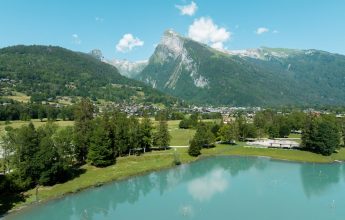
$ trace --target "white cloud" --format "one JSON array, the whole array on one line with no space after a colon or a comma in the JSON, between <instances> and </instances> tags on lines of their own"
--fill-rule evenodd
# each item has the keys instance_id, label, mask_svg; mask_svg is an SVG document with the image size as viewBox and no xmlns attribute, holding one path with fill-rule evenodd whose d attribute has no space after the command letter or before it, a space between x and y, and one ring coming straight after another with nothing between
<instances>
[{"instance_id":1,"label":"white cloud","mask_svg":"<svg viewBox=\"0 0 345 220\"><path fill-rule=\"evenodd\" d=\"M273 30L272 33L274 34L278 34L280 32L277 30Z\"/></svg>"},{"instance_id":2,"label":"white cloud","mask_svg":"<svg viewBox=\"0 0 345 220\"><path fill-rule=\"evenodd\" d=\"M194 40L197 41L211 45L211 47L218 49L223 49L224 45L222 44L231 38L231 32L227 31L224 27L219 27L215 24L213 22L211 18L208 18L202 17L194 20L193 24L189 26L188 36Z\"/></svg>"},{"instance_id":3,"label":"white cloud","mask_svg":"<svg viewBox=\"0 0 345 220\"><path fill-rule=\"evenodd\" d=\"M140 38L135 37L131 34L125 34L119 41L117 45L116 46L116 50L124 53L130 51L135 47L143 46L144 44L144 42L139 39Z\"/></svg>"},{"instance_id":4,"label":"white cloud","mask_svg":"<svg viewBox=\"0 0 345 220\"><path fill-rule=\"evenodd\" d=\"M79 45L80 43L81 45L81 40L78 35L79 34L72 34L73 41L74 43Z\"/></svg>"},{"instance_id":5,"label":"white cloud","mask_svg":"<svg viewBox=\"0 0 345 220\"><path fill-rule=\"evenodd\" d=\"M269 32L269 29L265 27L259 27L256 31L255 33L258 35L260 35L264 33Z\"/></svg>"},{"instance_id":6,"label":"white cloud","mask_svg":"<svg viewBox=\"0 0 345 220\"><path fill-rule=\"evenodd\" d=\"M198 8L198 7L195 2L192 1L189 5L175 5L175 7L179 9L181 14L182 15L186 15L193 16L197 10Z\"/></svg>"}]
</instances>

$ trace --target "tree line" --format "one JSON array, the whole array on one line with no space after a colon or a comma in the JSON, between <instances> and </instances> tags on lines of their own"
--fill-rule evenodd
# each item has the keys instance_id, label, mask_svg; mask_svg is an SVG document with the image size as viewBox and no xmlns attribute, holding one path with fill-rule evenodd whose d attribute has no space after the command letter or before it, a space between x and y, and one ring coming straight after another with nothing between
<instances>
[{"instance_id":1,"label":"tree line","mask_svg":"<svg viewBox=\"0 0 345 220\"><path fill-rule=\"evenodd\" d=\"M127 114L117 111L105 112L97 116L95 114L95 107L89 100L85 99L78 104L75 109L75 125L72 127L67 127L61 128L51 122L37 128L31 122L27 125L16 129L10 127L6 127L6 134L2 137L3 161L3 171L4 175L0 175L0 194L4 193L17 192L29 189L38 185L51 185L62 182L72 178L80 173L80 166L86 163L99 167L105 167L116 163L116 158L120 156L143 153L149 151L154 147L163 148L169 147L170 135L166 121L160 121L156 128L148 117L145 117L140 120L134 116L128 117Z\"/></svg>"},{"instance_id":2,"label":"tree line","mask_svg":"<svg viewBox=\"0 0 345 220\"><path fill-rule=\"evenodd\" d=\"M45 117L49 120L55 120L58 118L65 120L74 120L74 113L75 105L57 107L53 105L48 104L32 103L22 103L14 101L10 99L0 99L0 121L4 121L19 120L28 121L32 119L38 119L43 120Z\"/></svg>"},{"instance_id":3,"label":"tree line","mask_svg":"<svg viewBox=\"0 0 345 220\"><path fill-rule=\"evenodd\" d=\"M329 155L333 153L343 145L344 147L345 133L345 118L337 118L331 114L325 114L319 115L311 113L306 113L299 111L293 111L288 114L279 114L271 110L264 110L256 113L253 119L250 119L243 114L235 114L231 121L225 123L221 122L220 124L214 123L206 123L201 121L201 117L192 114L191 117L180 122L180 128L196 128L196 134L190 142L189 154L192 156L197 156L201 154L201 148L213 146L216 141L227 144L233 144L237 141L245 141L249 138L262 138L267 137L272 139L277 138L285 138L289 136L292 131L300 133L302 138L301 146L303 150L309 151L325 155Z\"/></svg>"}]
</instances>

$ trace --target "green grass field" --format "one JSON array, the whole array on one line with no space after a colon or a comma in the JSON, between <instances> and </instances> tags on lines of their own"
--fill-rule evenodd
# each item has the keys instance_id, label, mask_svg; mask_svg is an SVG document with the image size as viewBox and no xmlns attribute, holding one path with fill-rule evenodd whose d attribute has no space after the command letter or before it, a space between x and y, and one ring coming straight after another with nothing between
<instances>
[{"instance_id":1,"label":"green grass field","mask_svg":"<svg viewBox=\"0 0 345 220\"><path fill-rule=\"evenodd\" d=\"M14 128L18 128L24 125L27 125L31 122L27 121L11 121L11 123L10 124L6 124L6 122L2 121L0 121L0 137L2 133L3 135L4 130L6 126L10 126ZM72 126L74 125L74 121L55 121L54 123L61 127ZM30 121L34 124L34 126L37 128L47 123L47 121L45 120L41 122L39 119L35 119Z\"/></svg>"},{"instance_id":2,"label":"green grass field","mask_svg":"<svg viewBox=\"0 0 345 220\"><path fill-rule=\"evenodd\" d=\"M287 137L290 138L301 138L301 134L291 134Z\"/></svg>"},{"instance_id":3,"label":"green grass field","mask_svg":"<svg viewBox=\"0 0 345 220\"><path fill-rule=\"evenodd\" d=\"M171 146L185 146L189 145L189 142L193 137L196 131L192 129L170 129L171 140L170 143Z\"/></svg>"},{"instance_id":4,"label":"green grass field","mask_svg":"<svg viewBox=\"0 0 345 220\"><path fill-rule=\"evenodd\" d=\"M297 150L276 149L258 148L249 147L244 143L240 143L236 146L226 145L217 145L217 147L212 149L204 149L203 152L206 155L210 154L211 155L227 155L250 156L263 156L270 157L274 159L294 161L300 162L323 163L328 163L333 162L336 160L345 161L345 148L340 149L338 153L335 153L330 156L325 156L307 151Z\"/></svg>"},{"instance_id":5,"label":"green grass field","mask_svg":"<svg viewBox=\"0 0 345 220\"><path fill-rule=\"evenodd\" d=\"M189 142L193 137L195 133L195 130L193 129L180 129L179 126L180 121L178 120L174 120L176 121L168 121L168 126L171 137L170 145L173 146L185 146L189 145Z\"/></svg>"},{"instance_id":6,"label":"green grass field","mask_svg":"<svg viewBox=\"0 0 345 220\"><path fill-rule=\"evenodd\" d=\"M29 102L31 97L26 95L23 93L18 92L14 92L14 95L10 96L4 96L4 98L6 98L14 100L20 102L27 103Z\"/></svg>"}]
</instances>

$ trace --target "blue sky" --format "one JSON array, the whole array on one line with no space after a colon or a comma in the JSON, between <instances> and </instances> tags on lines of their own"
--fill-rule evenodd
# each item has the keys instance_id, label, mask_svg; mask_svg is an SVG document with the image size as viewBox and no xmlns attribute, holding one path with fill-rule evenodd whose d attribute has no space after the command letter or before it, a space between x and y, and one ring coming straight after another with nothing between
<instances>
[{"instance_id":1,"label":"blue sky","mask_svg":"<svg viewBox=\"0 0 345 220\"><path fill-rule=\"evenodd\" d=\"M275 47L309 49L318 49L345 54L345 0L339 0L192 0L164 0L32 0L0 0L0 47L21 44L29 45L33 44L56 45L77 51L88 52L95 48L101 49L106 58L113 58L135 60L147 59L154 52L154 47L159 41L164 31L171 28L181 34L223 49L237 49L254 48L262 46ZM186 9L184 15L182 9ZM123 39L120 45L119 39Z\"/></svg>"}]
</instances>

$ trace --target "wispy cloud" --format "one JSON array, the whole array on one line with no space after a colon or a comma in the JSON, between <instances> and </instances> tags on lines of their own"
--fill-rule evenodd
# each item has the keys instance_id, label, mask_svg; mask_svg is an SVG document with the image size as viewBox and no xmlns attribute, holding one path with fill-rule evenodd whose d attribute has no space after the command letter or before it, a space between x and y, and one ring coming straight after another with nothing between
<instances>
[{"instance_id":1,"label":"wispy cloud","mask_svg":"<svg viewBox=\"0 0 345 220\"><path fill-rule=\"evenodd\" d=\"M133 36L133 35L129 33L124 35L123 36L119 41L116 46L116 50L123 53L131 51L134 47L137 47L145 45L143 44L145 43L138 38Z\"/></svg>"},{"instance_id":2,"label":"wispy cloud","mask_svg":"<svg viewBox=\"0 0 345 220\"><path fill-rule=\"evenodd\" d=\"M198 19L195 19L193 23L189 27L188 36L194 40L197 41L208 44L212 47L216 49L224 49L224 45L223 44L231 38L232 33L227 30L223 27L219 27L215 24L214 23L212 19L207 17L202 17Z\"/></svg>"},{"instance_id":3,"label":"wispy cloud","mask_svg":"<svg viewBox=\"0 0 345 220\"><path fill-rule=\"evenodd\" d=\"M261 27L257 28L258 29L254 32L258 35L259 35L263 34L270 31L269 30L269 29L265 27Z\"/></svg>"},{"instance_id":4,"label":"wispy cloud","mask_svg":"<svg viewBox=\"0 0 345 220\"><path fill-rule=\"evenodd\" d=\"M75 44L81 45L79 44L81 44L81 40L79 36L77 35L79 34L72 34L73 42Z\"/></svg>"},{"instance_id":5,"label":"wispy cloud","mask_svg":"<svg viewBox=\"0 0 345 220\"><path fill-rule=\"evenodd\" d=\"M274 34L278 34L280 32L277 30L273 30L272 33Z\"/></svg>"},{"instance_id":6,"label":"wispy cloud","mask_svg":"<svg viewBox=\"0 0 345 220\"><path fill-rule=\"evenodd\" d=\"M197 4L193 1L188 5L175 5L176 8L180 10L181 15L184 15L193 16L196 12L198 8Z\"/></svg>"}]
</instances>

